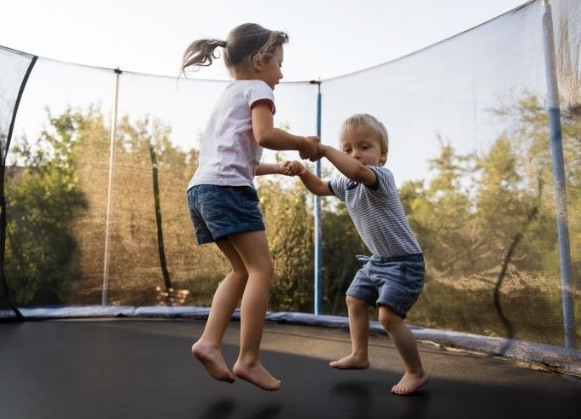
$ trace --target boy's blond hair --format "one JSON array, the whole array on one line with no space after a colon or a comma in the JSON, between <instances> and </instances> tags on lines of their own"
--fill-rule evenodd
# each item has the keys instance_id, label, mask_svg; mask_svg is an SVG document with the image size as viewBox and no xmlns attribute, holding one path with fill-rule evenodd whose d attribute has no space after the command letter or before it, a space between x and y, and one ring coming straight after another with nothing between
<instances>
[{"instance_id":1,"label":"boy's blond hair","mask_svg":"<svg viewBox=\"0 0 581 419\"><path fill-rule=\"evenodd\" d=\"M342 126L341 132L344 132L348 128L356 128L360 126L364 126L369 128L376 133L378 139L381 147L381 151L387 154L388 150L388 135L387 130L383 124L378 119L371 115L362 113L363 114L355 114L351 116L345 120Z\"/></svg>"}]
</instances>

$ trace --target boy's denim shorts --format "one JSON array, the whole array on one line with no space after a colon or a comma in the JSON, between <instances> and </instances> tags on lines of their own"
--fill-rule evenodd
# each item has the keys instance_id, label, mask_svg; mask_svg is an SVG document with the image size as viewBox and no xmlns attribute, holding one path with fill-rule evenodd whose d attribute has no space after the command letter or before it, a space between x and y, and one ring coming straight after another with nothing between
<instances>
[{"instance_id":1,"label":"boy's denim shorts","mask_svg":"<svg viewBox=\"0 0 581 419\"><path fill-rule=\"evenodd\" d=\"M361 261L366 261L365 265L359 269L347 290L346 295L365 301L371 305L386 306L392 309L404 320L408 312L417 300L423 288L425 277L425 267L422 255L410 255L396 258L382 258L361 256L356 257Z\"/></svg>"},{"instance_id":2,"label":"boy's denim shorts","mask_svg":"<svg viewBox=\"0 0 581 419\"><path fill-rule=\"evenodd\" d=\"M188 190L188 199L190 214L198 244L208 243L223 239L232 234L250 231L265 230L262 214L259 207L259 202L256 190L248 186L195 185Z\"/></svg>"}]
</instances>

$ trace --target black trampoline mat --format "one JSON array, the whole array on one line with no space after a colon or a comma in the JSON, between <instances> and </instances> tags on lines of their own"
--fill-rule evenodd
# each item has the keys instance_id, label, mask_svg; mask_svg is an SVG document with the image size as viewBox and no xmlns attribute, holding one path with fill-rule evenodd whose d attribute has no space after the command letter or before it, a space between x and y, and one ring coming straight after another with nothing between
<instances>
[{"instance_id":1,"label":"black trampoline mat","mask_svg":"<svg viewBox=\"0 0 581 419\"><path fill-rule=\"evenodd\" d=\"M346 330L286 324L267 323L263 340L261 362L284 384L279 392L267 392L241 380L228 384L212 380L190 353L190 346L201 333L205 320L189 319L102 319L98 320L50 320L0 324L0 419L89 419L146 418L167 419L177 418L200 419L275 419L460 418L581 418L581 382L579 378L536 369L489 356L444 350L430 343L420 343L421 357L431 380L419 392L410 396L395 396L388 390L402 376L402 363L393 345L386 336L378 335L370 337L371 368L367 370L341 371L330 368L327 362L347 354L350 349L349 335ZM226 335L223 353L231 366L237 356L239 324L233 320Z\"/></svg>"}]
</instances>

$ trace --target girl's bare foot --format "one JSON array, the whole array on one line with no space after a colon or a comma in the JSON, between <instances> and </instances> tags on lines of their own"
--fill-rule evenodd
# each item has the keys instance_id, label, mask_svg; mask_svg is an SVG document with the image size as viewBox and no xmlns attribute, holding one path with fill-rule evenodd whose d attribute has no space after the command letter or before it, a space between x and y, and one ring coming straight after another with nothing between
<instances>
[{"instance_id":1,"label":"girl's bare foot","mask_svg":"<svg viewBox=\"0 0 581 419\"><path fill-rule=\"evenodd\" d=\"M335 361L332 361L328 364L332 367L338 369L367 369L369 366L369 361L366 359L362 359L352 354Z\"/></svg>"},{"instance_id":2,"label":"girl's bare foot","mask_svg":"<svg viewBox=\"0 0 581 419\"><path fill-rule=\"evenodd\" d=\"M246 365L237 360L233 368L233 371L236 376L253 384L264 390L271 391L276 391L281 389L281 381L275 378L259 363L252 366Z\"/></svg>"},{"instance_id":3,"label":"girl's bare foot","mask_svg":"<svg viewBox=\"0 0 581 419\"><path fill-rule=\"evenodd\" d=\"M235 378L228 368L223 358L221 351L198 340L192 347L191 350L192 354L201 362L211 376L217 380L231 383L235 382Z\"/></svg>"},{"instance_id":4,"label":"girl's bare foot","mask_svg":"<svg viewBox=\"0 0 581 419\"><path fill-rule=\"evenodd\" d=\"M391 392L398 395L408 395L413 393L422 387L428 380L428 376L422 372L417 374L405 373L399 382L391 388Z\"/></svg>"}]
</instances>

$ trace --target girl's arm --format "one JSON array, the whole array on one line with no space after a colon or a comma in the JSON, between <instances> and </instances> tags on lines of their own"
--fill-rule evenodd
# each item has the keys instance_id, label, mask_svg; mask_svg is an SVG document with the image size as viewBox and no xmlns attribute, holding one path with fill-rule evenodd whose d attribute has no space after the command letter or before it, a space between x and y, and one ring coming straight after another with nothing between
<instances>
[{"instance_id":1,"label":"girl's arm","mask_svg":"<svg viewBox=\"0 0 581 419\"><path fill-rule=\"evenodd\" d=\"M275 174L280 174L289 175L288 171L284 163L270 163L260 162L254 176L270 175Z\"/></svg>"},{"instance_id":2,"label":"girl's arm","mask_svg":"<svg viewBox=\"0 0 581 419\"><path fill-rule=\"evenodd\" d=\"M253 135L259 145L272 150L294 150L299 151L301 158L305 159L316 160L319 156L318 144L320 140L317 136L311 136L307 137L294 135L283 130L273 127L272 105L270 101L259 101L253 105L251 114Z\"/></svg>"}]
</instances>

